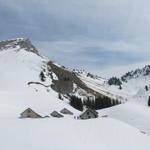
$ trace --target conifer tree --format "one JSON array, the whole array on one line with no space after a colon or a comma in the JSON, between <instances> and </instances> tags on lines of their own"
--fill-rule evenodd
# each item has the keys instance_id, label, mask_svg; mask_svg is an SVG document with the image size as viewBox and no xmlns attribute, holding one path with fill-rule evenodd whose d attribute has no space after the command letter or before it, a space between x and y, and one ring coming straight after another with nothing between
<instances>
[{"instance_id":1,"label":"conifer tree","mask_svg":"<svg viewBox=\"0 0 150 150\"><path fill-rule=\"evenodd\" d=\"M148 106L150 106L150 97L149 95L148 102Z\"/></svg>"},{"instance_id":2,"label":"conifer tree","mask_svg":"<svg viewBox=\"0 0 150 150\"><path fill-rule=\"evenodd\" d=\"M39 76L40 76L41 81L44 82L46 77L45 76L43 72L44 71L41 71Z\"/></svg>"}]
</instances>

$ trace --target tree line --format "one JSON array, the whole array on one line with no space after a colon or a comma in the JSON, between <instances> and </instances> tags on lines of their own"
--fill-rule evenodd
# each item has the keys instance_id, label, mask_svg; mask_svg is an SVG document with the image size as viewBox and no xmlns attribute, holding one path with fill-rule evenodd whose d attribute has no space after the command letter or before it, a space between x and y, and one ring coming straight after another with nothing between
<instances>
[{"instance_id":1,"label":"tree line","mask_svg":"<svg viewBox=\"0 0 150 150\"><path fill-rule=\"evenodd\" d=\"M90 100L88 97L87 100L83 100L82 102L81 98L79 98L75 96L71 96L70 99L70 105L76 109L80 111L84 111L83 110L84 107L94 109L96 110L105 108L114 106L115 105L121 104L121 102L120 101L116 99L112 99L108 97L105 96L96 98L95 100Z\"/></svg>"}]
</instances>

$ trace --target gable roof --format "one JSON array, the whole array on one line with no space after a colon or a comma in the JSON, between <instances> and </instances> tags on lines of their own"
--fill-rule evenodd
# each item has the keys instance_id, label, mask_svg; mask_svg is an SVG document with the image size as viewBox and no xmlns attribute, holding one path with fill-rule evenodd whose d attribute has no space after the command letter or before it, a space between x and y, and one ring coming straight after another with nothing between
<instances>
[{"instance_id":1,"label":"gable roof","mask_svg":"<svg viewBox=\"0 0 150 150\"><path fill-rule=\"evenodd\" d=\"M89 108L88 108L81 114L79 115L81 116L90 111L92 113L97 116L98 116L98 112L93 109Z\"/></svg>"},{"instance_id":2,"label":"gable roof","mask_svg":"<svg viewBox=\"0 0 150 150\"><path fill-rule=\"evenodd\" d=\"M53 111L50 115L54 117L64 117L64 116L56 111Z\"/></svg>"},{"instance_id":3,"label":"gable roof","mask_svg":"<svg viewBox=\"0 0 150 150\"><path fill-rule=\"evenodd\" d=\"M30 108L27 108L27 109L23 111L20 115L24 115L23 114L30 111L31 112L35 114L39 117L43 117Z\"/></svg>"},{"instance_id":4,"label":"gable roof","mask_svg":"<svg viewBox=\"0 0 150 150\"><path fill-rule=\"evenodd\" d=\"M64 114L69 114L73 115L73 113L69 110L65 108L60 111L60 112Z\"/></svg>"}]
</instances>

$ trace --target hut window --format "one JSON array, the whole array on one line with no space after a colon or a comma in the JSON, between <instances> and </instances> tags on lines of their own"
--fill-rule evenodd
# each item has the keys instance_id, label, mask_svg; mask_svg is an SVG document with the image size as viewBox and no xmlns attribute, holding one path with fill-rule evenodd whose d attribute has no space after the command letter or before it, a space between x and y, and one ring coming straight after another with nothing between
<instances>
[{"instance_id":1,"label":"hut window","mask_svg":"<svg viewBox=\"0 0 150 150\"><path fill-rule=\"evenodd\" d=\"M87 115L89 115L89 112L87 112Z\"/></svg>"}]
</instances>

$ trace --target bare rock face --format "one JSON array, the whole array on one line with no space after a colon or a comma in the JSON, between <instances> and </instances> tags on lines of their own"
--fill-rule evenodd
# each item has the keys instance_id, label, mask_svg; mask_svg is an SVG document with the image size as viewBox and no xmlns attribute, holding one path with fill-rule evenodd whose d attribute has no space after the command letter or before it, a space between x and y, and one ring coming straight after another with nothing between
<instances>
[{"instance_id":1,"label":"bare rock face","mask_svg":"<svg viewBox=\"0 0 150 150\"><path fill-rule=\"evenodd\" d=\"M72 92L73 90L73 82L69 81L55 80L54 79L52 86L51 86L54 90L63 94L68 94Z\"/></svg>"},{"instance_id":2,"label":"bare rock face","mask_svg":"<svg viewBox=\"0 0 150 150\"><path fill-rule=\"evenodd\" d=\"M51 62L50 60L48 63L48 64L52 70L56 75L58 78L58 80L53 80L53 83L51 87L56 91L61 93L64 94L68 94L72 92L73 90L73 85L74 79L72 73L67 70L63 69L64 68L59 67Z\"/></svg>"},{"instance_id":3,"label":"bare rock face","mask_svg":"<svg viewBox=\"0 0 150 150\"><path fill-rule=\"evenodd\" d=\"M73 72L66 69L62 68L61 67L54 64L53 62L49 61L47 64L52 70L56 75L58 78L58 80L53 80L53 84L51 85L52 89L63 94L68 94L72 92L73 90L73 85L74 83L79 87L83 89L89 93L93 93L96 96L101 96L101 94L96 92L85 85L81 79L78 79L80 78L76 75L77 74Z\"/></svg>"}]
</instances>

